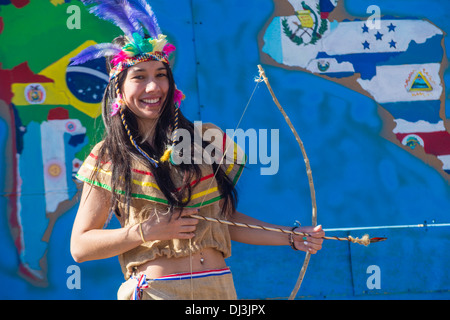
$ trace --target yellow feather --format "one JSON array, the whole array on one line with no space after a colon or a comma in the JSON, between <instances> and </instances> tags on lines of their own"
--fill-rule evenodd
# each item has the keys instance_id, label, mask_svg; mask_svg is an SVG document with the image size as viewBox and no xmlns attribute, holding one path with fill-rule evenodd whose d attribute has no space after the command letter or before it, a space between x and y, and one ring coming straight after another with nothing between
<instances>
[{"instance_id":1,"label":"yellow feather","mask_svg":"<svg viewBox=\"0 0 450 320\"><path fill-rule=\"evenodd\" d=\"M172 153L172 149L171 147L169 148L165 151L163 155L160 159L161 162L165 162L169 160L170 159L171 151Z\"/></svg>"}]
</instances>

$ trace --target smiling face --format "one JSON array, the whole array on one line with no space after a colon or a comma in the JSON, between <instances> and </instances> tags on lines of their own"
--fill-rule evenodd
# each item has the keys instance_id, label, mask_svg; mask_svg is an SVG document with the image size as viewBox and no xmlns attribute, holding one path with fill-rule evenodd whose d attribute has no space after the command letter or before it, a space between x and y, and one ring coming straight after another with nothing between
<instances>
[{"instance_id":1,"label":"smiling face","mask_svg":"<svg viewBox=\"0 0 450 320\"><path fill-rule=\"evenodd\" d=\"M140 127L143 126L149 128L149 126L154 127L155 122L159 117L166 100L169 89L168 71L162 62L158 61L145 61L137 64L129 68L124 82L122 88L122 94L127 107L135 114L138 120Z\"/></svg>"}]
</instances>

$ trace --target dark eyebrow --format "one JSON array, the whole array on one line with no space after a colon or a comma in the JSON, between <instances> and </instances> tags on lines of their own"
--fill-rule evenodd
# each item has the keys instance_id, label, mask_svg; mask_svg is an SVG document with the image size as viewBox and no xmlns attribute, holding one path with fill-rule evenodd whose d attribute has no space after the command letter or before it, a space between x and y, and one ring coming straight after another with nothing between
<instances>
[{"instance_id":1,"label":"dark eyebrow","mask_svg":"<svg viewBox=\"0 0 450 320\"><path fill-rule=\"evenodd\" d=\"M129 71L133 73L145 72L148 70L141 68L133 68ZM162 71L162 70L166 71L166 68L164 66L159 68L158 67L157 71Z\"/></svg>"},{"instance_id":2,"label":"dark eyebrow","mask_svg":"<svg viewBox=\"0 0 450 320\"><path fill-rule=\"evenodd\" d=\"M132 68L130 71L130 72L135 73L141 72L145 72L147 70L140 68Z\"/></svg>"}]
</instances>

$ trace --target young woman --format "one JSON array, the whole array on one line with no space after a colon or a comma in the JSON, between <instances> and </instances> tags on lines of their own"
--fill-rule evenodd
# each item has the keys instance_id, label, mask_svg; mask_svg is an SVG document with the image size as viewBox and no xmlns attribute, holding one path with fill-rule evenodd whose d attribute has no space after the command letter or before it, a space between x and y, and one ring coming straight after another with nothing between
<instances>
[{"instance_id":1,"label":"young woman","mask_svg":"<svg viewBox=\"0 0 450 320\"><path fill-rule=\"evenodd\" d=\"M135 30L125 30L126 37L121 37L110 46L102 45L87 49L74 59L74 63L81 63L89 58L112 54L110 81L103 100L103 117L106 129L104 139L93 148L77 175L84 184L78 212L74 223L71 241L71 252L76 262L108 258L117 255L126 280L118 291L118 299L237 299L231 273L225 262L231 251L231 240L256 245L290 245L295 249L315 253L321 249L324 233L320 227L298 227L297 230L308 233L309 237L289 236L285 234L225 225L193 218L192 214L232 221L281 228L292 229L262 222L236 211L237 195L234 187L242 171L243 164L238 157L243 154L233 142L233 161L223 161L230 138L201 141L199 146L192 137L212 129L222 133L220 129L211 124L195 127L178 109L183 94L176 87L167 56L174 49L160 32L154 18L151 25L142 23L147 32L130 32ZM209 148L212 144L217 150L216 161L198 161L195 157L196 151ZM115 214L122 226L118 229L103 229L111 214ZM183 131L183 140L190 136L191 151L176 149L180 141L177 137ZM134 16L144 13L151 15L145 1L137 1ZM91 10L101 17L105 15L101 6L109 1L103 1ZM185 161L177 162L176 157L181 155Z\"/></svg>"}]
</instances>

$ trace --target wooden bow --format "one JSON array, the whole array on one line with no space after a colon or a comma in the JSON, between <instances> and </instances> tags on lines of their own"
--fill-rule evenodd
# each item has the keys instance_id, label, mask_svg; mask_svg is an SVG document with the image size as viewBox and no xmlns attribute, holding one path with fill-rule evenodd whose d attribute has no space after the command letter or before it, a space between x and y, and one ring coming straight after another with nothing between
<instances>
[{"instance_id":1,"label":"wooden bow","mask_svg":"<svg viewBox=\"0 0 450 320\"><path fill-rule=\"evenodd\" d=\"M290 129L294 135L297 142L301 150L305 164L306 172L308 177L312 207L312 225L315 227L317 224L317 207L316 200L315 191L311 167L305 148L302 141L300 137L285 111L279 102L277 98L272 89L264 70L261 65L258 65L260 81L264 81L272 97L274 102L283 116ZM300 272L298 277L294 288L289 296L289 300L293 300L296 296L299 290L308 266L311 254L310 252L306 252L306 255Z\"/></svg>"},{"instance_id":2,"label":"wooden bow","mask_svg":"<svg viewBox=\"0 0 450 320\"><path fill-rule=\"evenodd\" d=\"M290 119L276 97L271 87L268 79L261 65L258 65L259 72L259 76L256 80L258 83L264 81L275 103L295 137L298 144L301 150L305 164L306 172L308 177L312 208L312 225L317 227L317 208L314 184L313 180L311 167L305 148L301 139ZM309 234L292 230L288 230L277 228L266 227L264 226L241 223L198 215L194 214L190 217L202 220L240 227L270 231L303 236L309 236ZM386 240L386 238L371 238L367 235L364 235L361 239L350 236L344 238L340 238L335 236L324 236L323 239L330 240L349 241L353 243L361 244L366 246L372 243L378 242ZM307 252L301 269L294 288L289 296L289 300L294 300L300 288L308 266L311 255L311 252ZM244 111L244 114L256 89L256 86ZM238 128L243 116L243 114L237 126ZM225 150L224 155L227 154Z\"/></svg>"}]
</instances>

